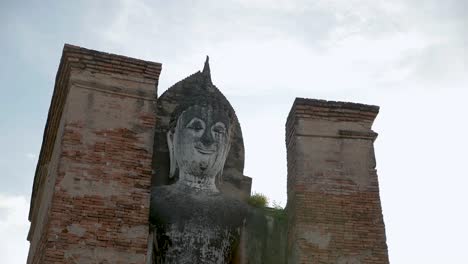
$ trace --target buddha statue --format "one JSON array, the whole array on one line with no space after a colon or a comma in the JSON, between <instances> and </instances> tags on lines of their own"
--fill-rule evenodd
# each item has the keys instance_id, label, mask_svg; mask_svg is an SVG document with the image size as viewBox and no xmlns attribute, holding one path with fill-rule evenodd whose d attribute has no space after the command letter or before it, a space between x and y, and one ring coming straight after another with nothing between
<instances>
[{"instance_id":1,"label":"buddha statue","mask_svg":"<svg viewBox=\"0 0 468 264\"><path fill-rule=\"evenodd\" d=\"M174 184L152 187L151 200L150 222L152 226L153 254L153 263L237 263L239 256L239 247L241 234L247 210L243 202L225 195L219 189L217 184L222 181L223 170L230 148L234 113L224 96L212 96L208 94L196 94L180 103L172 114L169 129L167 133L167 140L170 159L170 169L169 176L174 179ZM184 81L203 86L207 89L212 89L209 67L207 60L204 70L193 75Z\"/></svg>"}]
</instances>

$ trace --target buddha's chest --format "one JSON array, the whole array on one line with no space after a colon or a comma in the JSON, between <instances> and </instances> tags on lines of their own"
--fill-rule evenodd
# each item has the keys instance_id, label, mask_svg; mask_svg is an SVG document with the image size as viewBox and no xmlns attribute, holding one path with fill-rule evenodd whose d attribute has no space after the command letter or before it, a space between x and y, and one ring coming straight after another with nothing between
<instances>
[{"instance_id":1,"label":"buddha's chest","mask_svg":"<svg viewBox=\"0 0 468 264\"><path fill-rule=\"evenodd\" d=\"M160 250L159 255L164 259L164 263L229 263L236 251L240 236L243 223L243 214L241 209L232 204L225 204L228 202L219 197L214 198L202 199L178 200L180 201L168 200L163 196L158 199L153 201L153 204L158 221L158 233L157 240Z\"/></svg>"},{"instance_id":2,"label":"buddha's chest","mask_svg":"<svg viewBox=\"0 0 468 264\"><path fill-rule=\"evenodd\" d=\"M235 253L240 235L240 228L236 229L219 225L206 225L190 221L181 224L181 223L170 224L166 226L165 234L169 241L169 245L165 254L166 263L229 263Z\"/></svg>"}]
</instances>

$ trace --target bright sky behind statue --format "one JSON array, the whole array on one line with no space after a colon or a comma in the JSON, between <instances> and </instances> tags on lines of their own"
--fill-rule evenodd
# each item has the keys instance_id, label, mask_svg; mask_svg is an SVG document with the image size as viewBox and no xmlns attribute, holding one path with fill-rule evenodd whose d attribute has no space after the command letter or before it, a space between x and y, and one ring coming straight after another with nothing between
<instances>
[{"instance_id":1,"label":"bright sky behind statue","mask_svg":"<svg viewBox=\"0 0 468 264\"><path fill-rule=\"evenodd\" d=\"M268 195L270 201L286 205L286 175L285 120L295 97L347 101L379 105L381 109L372 129L379 133L375 146L382 203L391 263L466 263L466 244L468 216L468 174L465 168L468 148L466 106L468 95L468 1L404 0L283 1L265 0L185 1L116 0L106 1L24 1L2 0L0 4L0 77L1 83L0 110L0 166L2 173L0 184L0 262L7 264L25 263L29 244L26 240L29 223L27 219L32 183L57 70L64 43L162 63L163 67L158 90L160 94L177 81L201 69L205 56L209 54L213 82L227 97L237 112L244 134L246 154L245 174L253 178L253 190Z\"/></svg>"}]
</instances>

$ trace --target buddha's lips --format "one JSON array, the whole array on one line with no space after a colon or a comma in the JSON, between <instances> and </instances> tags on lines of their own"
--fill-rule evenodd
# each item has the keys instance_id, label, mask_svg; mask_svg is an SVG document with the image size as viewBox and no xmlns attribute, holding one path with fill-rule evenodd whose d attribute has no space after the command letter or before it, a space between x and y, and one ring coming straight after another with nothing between
<instances>
[{"instance_id":1,"label":"buddha's lips","mask_svg":"<svg viewBox=\"0 0 468 264\"><path fill-rule=\"evenodd\" d=\"M207 149L199 147L195 147L196 150L202 154L214 154L216 151L216 149Z\"/></svg>"}]
</instances>

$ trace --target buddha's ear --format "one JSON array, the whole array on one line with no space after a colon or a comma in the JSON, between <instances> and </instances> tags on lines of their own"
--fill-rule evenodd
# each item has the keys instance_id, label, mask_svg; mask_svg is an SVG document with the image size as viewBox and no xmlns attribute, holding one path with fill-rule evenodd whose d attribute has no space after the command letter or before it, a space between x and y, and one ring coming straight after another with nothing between
<instances>
[{"instance_id":1,"label":"buddha's ear","mask_svg":"<svg viewBox=\"0 0 468 264\"><path fill-rule=\"evenodd\" d=\"M221 167L221 169L216 176L216 183L220 186L224 183L223 174L224 164L222 169Z\"/></svg>"},{"instance_id":2,"label":"buddha's ear","mask_svg":"<svg viewBox=\"0 0 468 264\"><path fill-rule=\"evenodd\" d=\"M228 143L226 149L225 148L223 155L224 157L224 161L219 172L216 177L217 177L217 184L218 182L221 186L223 184L224 180L223 174L224 168L224 167L226 164L227 160L230 150L231 145L232 144Z\"/></svg>"},{"instance_id":3,"label":"buddha's ear","mask_svg":"<svg viewBox=\"0 0 468 264\"><path fill-rule=\"evenodd\" d=\"M175 156L174 147L174 133L171 128L167 133L167 141L170 159L170 167L169 178L173 178L175 175L177 164Z\"/></svg>"}]
</instances>

